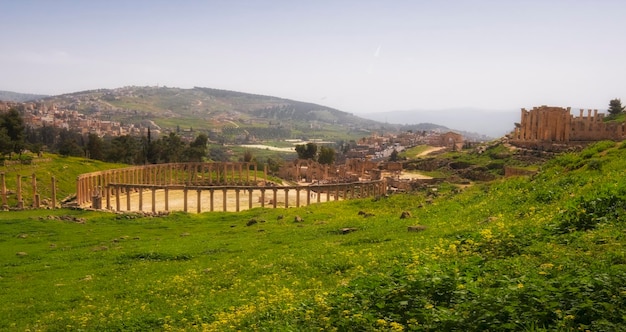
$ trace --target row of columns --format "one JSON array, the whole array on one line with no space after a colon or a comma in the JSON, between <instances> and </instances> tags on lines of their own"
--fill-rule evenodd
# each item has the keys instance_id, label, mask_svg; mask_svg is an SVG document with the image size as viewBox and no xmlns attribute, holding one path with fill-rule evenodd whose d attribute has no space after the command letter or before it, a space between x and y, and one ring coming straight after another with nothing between
<instances>
[{"instance_id":1,"label":"row of columns","mask_svg":"<svg viewBox=\"0 0 626 332\"><path fill-rule=\"evenodd\" d=\"M104 188L113 183L135 185L246 185L259 182L257 165L252 163L199 163L176 163L139 166L96 172L79 175L77 179L77 202L79 206L92 203L93 197L102 196ZM263 180L267 182L267 167L264 167Z\"/></svg>"},{"instance_id":2,"label":"row of columns","mask_svg":"<svg viewBox=\"0 0 626 332\"><path fill-rule=\"evenodd\" d=\"M228 211L228 193L234 191L235 199L235 211L241 211L241 192L247 193L248 209L253 208L253 191L260 191L259 202L261 207L267 207L278 208L279 191L283 191L284 208L290 208L290 203L289 191L295 191L295 207L302 207L301 193L306 193L305 200L307 206L315 202L322 203L322 195L326 196L324 201L339 200L340 198L347 199L361 198L373 196L384 195L387 189L386 180L350 183L346 184L335 184L312 186L267 187L245 186L202 187L194 186L163 186L116 184L109 184L110 190L105 190L106 209L120 211L145 211L144 192L149 191L151 203L149 209L154 213L158 211L171 211L170 196L172 190L183 191L183 206L182 211L189 212L190 199L189 192L196 192L196 207L195 212L199 213L203 211L203 205L202 193L208 191L208 197L209 211L216 211L217 193L221 192L222 211ZM156 205L157 201L161 201L164 209L157 209ZM134 193L138 193L136 200L131 197ZM157 200L157 194L164 196ZM268 197L269 203L265 204Z\"/></svg>"},{"instance_id":3,"label":"row of columns","mask_svg":"<svg viewBox=\"0 0 626 332\"><path fill-rule=\"evenodd\" d=\"M0 173L0 197L3 211L9 209L8 200L8 196L5 173ZM41 198L37 185L37 178L35 174L32 174L31 179L32 205L33 208L40 208ZM23 189L22 180L23 176L18 174L16 177L16 197L17 203L16 207L20 209L24 208ZM51 180L50 197L51 195L51 207L56 208L56 179L52 175Z\"/></svg>"},{"instance_id":4,"label":"row of columns","mask_svg":"<svg viewBox=\"0 0 626 332\"><path fill-rule=\"evenodd\" d=\"M521 114L520 128L516 128L515 137L520 140L529 141L561 141L566 142L570 139L569 135L571 130L571 124L572 118L570 114L570 108L550 107L543 106L536 107L529 111L522 109Z\"/></svg>"},{"instance_id":5,"label":"row of columns","mask_svg":"<svg viewBox=\"0 0 626 332\"><path fill-rule=\"evenodd\" d=\"M626 130L623 123L609 123L603 122L604 114L599 114L597 110L588 109L585 116L585 110L581 109L578 117L571 114L571 108L549 107L544 105L540 107L536 107L529 111L525 109L521 109L521 119L519 127L515 128L514 139L518 141L533 142L548 142L567 143L571 141L595 141L604 139L621 140L625 138Z\"/></svg>"}]
</instances>

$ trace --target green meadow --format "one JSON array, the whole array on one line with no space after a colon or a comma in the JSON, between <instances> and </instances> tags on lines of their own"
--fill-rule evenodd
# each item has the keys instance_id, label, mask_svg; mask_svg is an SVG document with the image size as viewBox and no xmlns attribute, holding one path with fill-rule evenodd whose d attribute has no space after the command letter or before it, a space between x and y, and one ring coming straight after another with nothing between
<instances>
[{"instance_id":1,"label":"green meadow","mask_svg":"<svg viewBox=\"0 0 626 332\"><path fill-rule=\"evenodd\" d=\"M425 191L283 209L254 209L236 213L172 214L161 217L63 209L0 212L0 330L23 331L334 331L619 331L626 326L626 143L600 142L578 153L565 153L541 165L537 174L477 184L462 189L445 183Z\"/></svg>"}]
</instances>

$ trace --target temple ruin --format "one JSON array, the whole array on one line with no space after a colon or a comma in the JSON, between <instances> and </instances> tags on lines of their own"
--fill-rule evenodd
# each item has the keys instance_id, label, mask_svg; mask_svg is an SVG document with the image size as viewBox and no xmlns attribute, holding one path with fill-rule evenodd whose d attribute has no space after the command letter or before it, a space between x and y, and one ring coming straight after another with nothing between
<instances>
[{"instance_id":1,"label":"temple ruin","mask_svg":"<svg viewBox=\"0 0 626 332\"><path fill-rule=\"evenodd\" d=\"M512 144L520 147L544 150L561 150L574 146L583 146L596 141L605 140L620 141L626 139L626 127L624 122L605 122L605 115L597 110L588 110L580 109L579 117L571 114L571 108L543 106L535 107L529 111L525 109L521 109L521 122L517 124L511 140Z\"/></svg>"}]
</instances>

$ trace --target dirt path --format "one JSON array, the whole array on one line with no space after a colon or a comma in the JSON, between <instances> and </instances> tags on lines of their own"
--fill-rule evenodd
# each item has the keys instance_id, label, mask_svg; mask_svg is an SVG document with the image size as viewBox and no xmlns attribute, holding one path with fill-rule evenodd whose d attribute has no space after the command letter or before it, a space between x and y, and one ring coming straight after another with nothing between
<instances>
[{"instance_id":1,"label":"dirt path","mask_svg":"<svg viewBox=\"0 0 626 332\"><path fill-rule=\"evenodd\" d=\"M445 149L445 147L429 147L427 150L423 151L415 156L418 157L425 156L433 152L439 151Z\"/></svg>"}]
</instances>

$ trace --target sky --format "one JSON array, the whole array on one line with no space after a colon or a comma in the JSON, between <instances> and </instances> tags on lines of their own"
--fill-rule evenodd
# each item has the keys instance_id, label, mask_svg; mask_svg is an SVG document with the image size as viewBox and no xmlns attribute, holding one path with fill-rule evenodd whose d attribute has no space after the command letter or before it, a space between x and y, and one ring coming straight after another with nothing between
<instances>
[{"instance_id":1,"label":"sky","mask_svg":"<svg viewBox=\"0 0 626 332\"><path fill-rule=\"evenodd\" d=\"M465 107L497 111L508 111L544 105L605 110L612 98L626 98L626 0L421 1L351 1L285 1L91 0L19 0L0 0L0 90L54 95L93 89L129 86L207 87L273 96L320 104L355 114L401 110L442 110Z\"/></svg>"}]
</instances>

